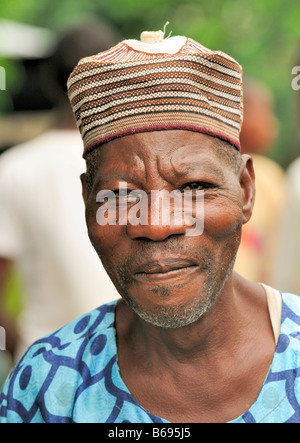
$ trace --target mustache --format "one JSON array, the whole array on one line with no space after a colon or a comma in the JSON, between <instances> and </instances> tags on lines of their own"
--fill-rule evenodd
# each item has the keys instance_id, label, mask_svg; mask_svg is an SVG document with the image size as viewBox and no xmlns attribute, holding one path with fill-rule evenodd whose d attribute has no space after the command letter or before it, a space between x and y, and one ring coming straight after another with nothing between
<instances>
[{"instance_id":1,"label":"mustache","mask_svg":"<svg viewBox=\"0 0 300 443\"><path fill-rule=\"evenodd\" d=\"M208 248L202 248L198 250L186 244L186 241L182 242L177 238L171 238L160 244L153 242L139 240L139 243L129 256L117 264L116 268L117 272L123 283L125 282L129 283L135 271L146 265L155 261L154 257L162 257L166 260L170 257L179 261L186 260L194 263L202 270L206 270L213 266L214 260L209 252Z\"/></svg>"}]
</instances>

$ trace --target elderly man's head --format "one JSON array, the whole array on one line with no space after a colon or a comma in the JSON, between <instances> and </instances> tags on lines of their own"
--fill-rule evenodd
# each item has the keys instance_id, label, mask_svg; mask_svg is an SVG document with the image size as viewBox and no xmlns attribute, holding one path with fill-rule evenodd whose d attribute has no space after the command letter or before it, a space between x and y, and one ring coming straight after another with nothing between
<instances>
[{"instance_id":1,"label":"elderly man's head","mask_svg":"<svg viewBox=\"0 0 300 443\"><path fill-rule=\"evenodd\" d=\"M181 48L169 48L168 54L161 55L167 48L156 49L154 45L125 42L112 50L81 62L71 77L69 83L69 94L76 118L84 140L87 172L82 178L89 236L108 273L121 295L140 317L158 327L173 328L185 326L199 319L213 304L231 275L240 241L242 225L251 217L254 200L254 174L250 158L239 153L239 137L242 115L241 69L235 61L223 53L213 53L195 42L182 38L173 43ZM168 223L153 221L153 211L163 212L164 208L151 205L155 191L185 196L188 190L192 204L188 211L183 210L182 222L177 224L171 216ZM98 199L99 193L108 191L113 195L114 220L106 224L99 224L97 213L106 200ZM203 197L204 209L201 213L203 229L199 235L187 236L192 220L197 221L198 213L195 208L198 194ZM132 193L148 197L146 206L140 206L137 215L143 222L130 222L128 214L133 211L138 199L132 198ZM168 207L169 213L175 214L174 201Z\"/></svg>"}]
</instances>

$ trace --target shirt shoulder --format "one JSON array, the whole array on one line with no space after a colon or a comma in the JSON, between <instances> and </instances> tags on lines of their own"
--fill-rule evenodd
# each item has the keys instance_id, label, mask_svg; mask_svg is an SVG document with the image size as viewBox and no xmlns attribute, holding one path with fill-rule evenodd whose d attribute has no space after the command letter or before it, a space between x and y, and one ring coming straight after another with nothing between
<instances>
[{"instance_id":1,"label":"shirt shoulder","mask_svg":"<svg viewBox=\"0 0 300 443\"><path fill-rule=\"evenodd\" d=\"M264 420L260 420L261 422L284 423L300 423L300 297L296 295L286 293L282 293L282 313L280 337L276 349L275 354L267 380L265 384L264 395L260 396L261 401L259 407L264 410ZM266 410L266 404L269 408L269 411Z\"/></svg>"},{"instance_id":2,"label":"shirt shoulder","mask_svg":"<svg viewBox=\"0 0 300 443\"><path fill-rule=\"evenodd\" d=\"M296 295L286 293L282 293L282 315L280 336L269 372L256 401L247 412L231 423L300 423L300 297Z\"/></svg>"},{"instance_id":3,"label":"shirt shoulder","mask_svg":"<svg viewBox=\"0 0 300 443\"><path fill-rule=\"evenodd\" d=\"M281 330L281 334L280 338L282 343L283 349L286 347L290 348L293 352L295 356L295 363L298 367L300 372L300 296L295 295L287 293L282 293L282 309ZM299 403L300 405L300 398Z\"/></svg>"},{"instance_id":4,"label":"shirt shoulder","mask_svg":"<svg viewBox=\"0 0 300 443\"><path fill-rule=\"evenodd\" d=\"M110 361L116 361L115 309L117 300L92 311L78 318L59 330L38 340L31 346L12 371L0 395L0 423L4 423L65 422L72 422L72 409L81 386L91 384L95 373L105 369Z\"/></svg>"},{"instance_id":5,"label":"shirt shoulder","mask_svg":"<svg viewBox=\"0 0 300 443\"><path fill-rule=\"evenodd\" d=\"M286 293L282 293L283 313L282 323L288 318L290 318L295 324L300 326L300 296L294 294Z\"/></svg>"}]
</instances>

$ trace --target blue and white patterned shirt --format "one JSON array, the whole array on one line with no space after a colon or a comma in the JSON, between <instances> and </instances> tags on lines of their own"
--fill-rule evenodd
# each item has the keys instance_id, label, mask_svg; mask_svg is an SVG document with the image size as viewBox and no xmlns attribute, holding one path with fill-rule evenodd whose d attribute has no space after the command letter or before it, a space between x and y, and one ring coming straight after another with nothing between
<instances>
[{"instance_id":1,"label":"blue and white patterned shirt","mask_svg":"<svg viewBox=\"0 0 300 443\"><path fill-rule=\"evenodd\" d=\"M58 331L39 340L30 348L13 370L0 395L0 423L161 423L167 423L167 420L154 416L137 403L123 382L118 365L115 323L115 309L117 301L103 306L81 317ZM256 401L248 411L230 423L300 423L300 297L288 294L282 294L283 302L281 332L273 360L264 384Z\"/></svg>"}]
</instances>

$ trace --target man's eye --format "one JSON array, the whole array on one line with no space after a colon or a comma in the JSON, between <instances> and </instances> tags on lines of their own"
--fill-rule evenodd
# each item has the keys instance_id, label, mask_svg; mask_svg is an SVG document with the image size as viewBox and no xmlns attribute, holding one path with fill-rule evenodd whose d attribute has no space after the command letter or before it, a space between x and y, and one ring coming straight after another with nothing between
<instances>
[{"instance_id":1,"label":"man's eye","mask_svg":"<svg viewBox=\"0 0 300 443\"><path fill-rule=\"evenodd\" d=\"M206 189L216 187L212 184L203 182L192 182L188 184L187 184L183 187L182 191L198 191Z\"/></svg>"},{"instance_id":2,"label":"man's eye","mask_svg":"<svg viewBox=\"0 0 300 443\"><path fill-rule=\"evenodd\" d=\"M117 199L131 203L137 203L137 202L140 198L140 196L138 192L132 191L128 189L122 189L114 191L114 193Z\"/></svg>"},{"instance_id":3,"label":"man's eye","mask_svg":"<svg viewBox=\"0 0 300 443\"><path fill-rule=\"evenodd\" d=\"M126 189L117 189L119 190L114 191L115 196L118 198L124 198L128 197L128 196L130 192Z\"/></svg>"},{"instance_id":4,"label":"man's eye","mask_svg":"<svg viewBox=\"0 0 300 443\"><path fill-rule=\"evenodd\" d=\"M202 184L197 182L192 182L194 183L191 183L185 186L184 190L201 190L202 188Z\"/></svg>"}]
</instances>

